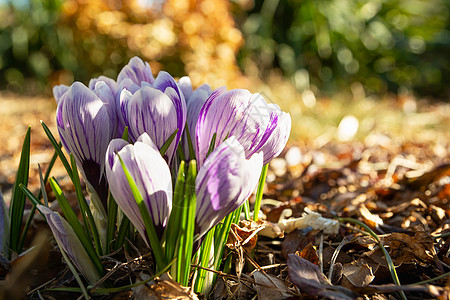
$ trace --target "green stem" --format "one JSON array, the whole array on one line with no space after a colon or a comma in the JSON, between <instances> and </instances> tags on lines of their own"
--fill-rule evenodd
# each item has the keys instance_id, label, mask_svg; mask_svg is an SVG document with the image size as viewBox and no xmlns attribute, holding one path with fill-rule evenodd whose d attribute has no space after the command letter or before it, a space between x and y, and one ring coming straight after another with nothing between
<instances>
[{"instance_id":1,"label":"green stem","mask_svg":"<svg viewBox=\"0 0 450 300\"><path fill-rule=\"evenodd\" d=\"M108 213L107 218L108 216L107 229L107 235L105 249L105 253L108 254L111 248L110 245L112 241L114 238L114 234L116 233L116 229L118 206L116 202L111 193L109 193L108 202Z\"/></svg>"},{"instance_id":2,"label":"green stem","mask_svg":"<svg viewBox=\"0 0 450 300\"><path fill-rule=\"evenodd\" d=\"M258 216L261 205L262 198L263 194L263 192L266 176L267 176L268 164L267 164L263 166L260 178L256 195L255 203L254 208L254 212L253 219L254 221L258 221Z\"/></svg>"}]
</instances>

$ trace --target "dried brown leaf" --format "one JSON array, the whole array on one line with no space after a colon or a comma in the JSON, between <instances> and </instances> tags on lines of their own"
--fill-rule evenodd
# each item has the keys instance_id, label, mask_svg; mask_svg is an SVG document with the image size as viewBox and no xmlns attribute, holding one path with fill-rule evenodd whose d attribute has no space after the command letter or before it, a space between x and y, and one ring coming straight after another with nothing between
<instances>
[{"instance_id":1,"label":"dried brown leaf","mask_svg":"<svg viewBox=\"0 0 450 300\"><path fill-rule=\"evenodd\" d=\"M198 300L197 296L190 288L181 286L181 285L172 279L168 273L164 273L160 278L154 278L154 283L149 287L146 285L141 285L134 289L133 297L137 300L167 300L171 299L176 300Z\"/></svg>"},{"instance_id":2,"label":"dried brown leaf","mask_svg":"<svg viewBox=\"0 0 450 300\"><path fill-rule=\"evenodd\" d=\"M433 241L429 235L418 232L413 238L403 233L393 233L382 237L383 244L388 245L390 254L396 265L399 265L403 263L412 263L416 258L424 262L429 262L433 261L433 250L429 247L433 245Z\"/></svg>"},{"instance_id":3,"label":"dried brown leaf","mask_svg":"<svg viewBox=\"0 0 450 300\"><path fill-rule=\"evenodd\" d=\"M274 276L265 273L261 271L257 271L252 274L256 283L254 287L257 292L259 300L263 300L284 299L292 296L292 292L288 289L288 283Z\"/></svg>"},{"instance_id":4,"label":"dried brown leaf","mask_svg":"<svg viewBox=\"0 0 450 300\"><path fill-rule=\"evenodd\" d=\"M319 267L304 259L294 254L290 254L287 262L289 275L292 282L298 287L301 292L311 296L315 296L322 297L326 299L339 299L346 300L355 299L356 297L351 291L343 287L331 285L325 275L320 271Z\"/></svg>"},{"instance_id":5,"label":"dried brown leaf","mask_svg":"<svg viewBox=\"0 0 450 300\"><path fill-rule=\"evenodd\" d=\"M368 264L362 263L359 259L349 264L345 264L342 271L344 276L348 281L352 285L346 286L343 282L343 285L351 289L353 285L359 287L367 286L373 281L375 277L372 268Z\"/></svg>"},{"instance_id":6,"label":"dried brown leaf","mask_svg":"<svg viewBox=\"0 0 450 300\"><path fill-rule=\"evenodd\" d=\"M302 258L303 258L316 265L319 265L319 258L316 251L315 247L313 246L311 242L301 251L296 253L296 254Z\"/></svg>"}]
</instances>

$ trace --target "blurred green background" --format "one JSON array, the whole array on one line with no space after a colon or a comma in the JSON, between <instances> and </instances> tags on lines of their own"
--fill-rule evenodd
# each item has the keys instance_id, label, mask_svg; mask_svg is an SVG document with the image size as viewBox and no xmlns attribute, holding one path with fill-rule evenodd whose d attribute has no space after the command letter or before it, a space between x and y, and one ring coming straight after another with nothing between
<instances>
[{"instance_id":1,"label":"blurred green background","mask_svg":"<svg viewBox=\"0 0 450 300\"><path fill-rule=\"evenodd\" d=\"M197 85L204 80L216 86L250 77L266 80L276 71L293 84L298 92L309 90L327 95L350 89L356 83L360 83L369 94L380 95L408 90L418 95L448 101L450 93L449 76L450 33L449 28L450 1L446 0L272 0L146 1L24 0L20 2L0 0L0 89L21 93L50 93L53 85L59 83L70 84L74 79L87 83L90 78L104 74L113 78L130 57L138 55L151 62L153 71L164 69L177 76L188 74Z\"/></svg>"}]
</instances>

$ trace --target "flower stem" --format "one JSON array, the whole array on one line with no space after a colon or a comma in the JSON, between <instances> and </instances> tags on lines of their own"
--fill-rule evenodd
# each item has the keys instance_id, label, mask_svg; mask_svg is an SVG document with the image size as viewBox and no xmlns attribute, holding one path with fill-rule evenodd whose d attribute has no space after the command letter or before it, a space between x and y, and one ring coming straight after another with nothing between
<instances>
[{"instance_id":1,"label":"flower stem","mask_svg":"<svg viewBox=\"0 0 450 300\"><path fill-rule=\"evenodd\" d=\"M258 216L261 205L262 198L263 194L264 185L267 174L268 166L268 164L267 164L263 166L261 174L256 195L255 203L254 208L254 212L253 219L254 221L258 221Z\"/></svg>"}]
</instances>

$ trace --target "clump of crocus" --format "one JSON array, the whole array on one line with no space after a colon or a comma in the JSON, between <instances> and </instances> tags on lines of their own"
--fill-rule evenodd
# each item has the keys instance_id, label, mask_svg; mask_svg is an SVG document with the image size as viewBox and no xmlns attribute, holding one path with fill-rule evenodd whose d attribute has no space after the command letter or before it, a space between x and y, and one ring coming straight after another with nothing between
<instances>
[{"instance_id":1,"label":"clump of crocus","mask_svg":"<svg viewBox=\"0 0 450 300\"><path fill-rule=\"evenodd\" d=\"M58 130L64 146L73 156L89 188L96 192L105 209L108 192L133 225L143 239L153 251L160 269L174 257L178 257L177 267L173 269L179 282L186 285L189 277L191 258L198 247L192 247L193 242L212 241L204 237L224 219L240 207L252 194L260 183L258 190L262 192L260 173L270 160L280 154L288 140L291 124L290 115L280 110L277 105L268 103L260 94L253 94L246 90L228 90L224 87L213 90L206 84L193 90L189 77L182 77L177 83L169 73L161 72L154 78L149 65L135 56L121 71L116 81L102 76L91 80L89 88L77 82L70 87L60 86L54 88L54 94L58 104L57 113ZM79 262L70 247L80 246L66 237L74 238L60 217L46 208L42 208L60 245L84 274L86 267L82 265L86 256ZM181 224L178 233L172 224ZM228 234L227 228L221 228L222 234ZM124 135L125 139L118 138L124 131L129 133ZM62 231L57 228L63 228L67 234L61 235Z\"/></svg>"}]
</instances>

